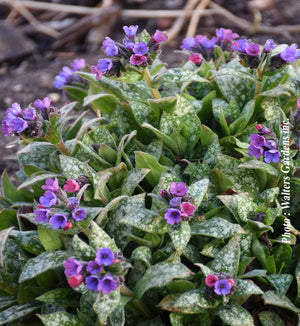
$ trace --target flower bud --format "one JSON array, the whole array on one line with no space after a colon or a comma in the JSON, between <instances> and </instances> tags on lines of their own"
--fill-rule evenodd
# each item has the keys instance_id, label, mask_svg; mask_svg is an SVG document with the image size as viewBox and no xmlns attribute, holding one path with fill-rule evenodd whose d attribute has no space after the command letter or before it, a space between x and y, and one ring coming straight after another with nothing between
<instances>
[{"instance_id":1,"label":"flower bud","mask_svg":"<svg viewBox=\"0 0 300 326\"><path fill-rule=\"evenodd\" d=\"M67 223L63 229L64 230L66 231L72 229L73 227L73 223L71 222L67 222Z\"/></svg>"},{"instance_id":2,"label":"flower bud","mask_svg":"<svg viewBox=\"0 0 300 326\"><path fill-rule=\"evenodd\" d=\"M80 286L83 281L83 275L79 274L78 275L70 277L68 280L69 285L73 288L76 287Z\"/></svg>"}]
</instances>

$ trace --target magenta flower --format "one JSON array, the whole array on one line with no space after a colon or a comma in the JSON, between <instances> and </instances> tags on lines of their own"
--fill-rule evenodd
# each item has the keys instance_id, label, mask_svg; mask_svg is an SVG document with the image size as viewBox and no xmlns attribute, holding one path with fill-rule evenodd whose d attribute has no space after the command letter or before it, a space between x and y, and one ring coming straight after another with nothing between
<instances>
[{"instance_id":1,"label":"magenta flower","mask_svg":"<svg viewBox=\"0 0 300 326\"><path fill-rule=\"evenodd\" d=\"M213 287L218 280L219 280L217 276L212 274L211 274L207 276L205 280L206 285L209 287Z\"/></svg>"},{"instance_id":2,"label":"magenta flower","mask_svg":"<svg viewBox=\"0 0 300 326\"><path fill-rule=\"evenodd\" d=\"M187 217L193 215L194 211L195 213L196 207L194 205L188 202L183 202L180 206L181 213L183 217Z\"/></svg>"},{"instance_id":3,"label":"magenta flower","mask_svg":"<svg viewBox=\"0 0 300 326\"><path fill-rule=\"evenodd\" d=\"M197 53L193 53L193 54L189 56L189 60L196 64L196 65L200 66L203 60L203 59L202 55Z\"/></svg>"},{"instance_id":4,"label":"magenta flower","mask_svg":"<svg viewBox=\"0 0 300 326\"><path fill-rule=\"evenodd\" d=\"M227 29L221 28L219 29L217 29L216 32L217 38L222 41L231 42L235 39L239 37L240 36L236 33L233 33L231 29Z\"/></svg>"},{"instance_id":5,"label":"magenta flower","mask_svg":"<svg viewBox=\"0 0 300 326\"><path fill-rule=\"evenodd\" d=\"M160 30L156 30L156 31L152 38L156 43L159 43L167 41L168 37L168 36L161 31Z\"/></svg>"},{"instance_id":6,"label":"magenta flower","mask_svg":"<svg viewBox=\"0 0 300 326\"><path fill-rule=\"evenodd\" d=\"M260 48L258 44L254 43L252 43L248 45L245 50L248 55L253 56L258 56L260 52Z\"/></svg>"},{"instance_id":7,"label":"magenta flower","mask_svg":"<svg viewBox=\"0 0 300 326\"><path fill-rule=\"evenodd\" d=\"M69 193L72 193L80 190L80 188L81 188L79 184L76 180L72 179L68 179L70 180L67 180L65 185L64 186L64 190Z\"/></svg>"},{"instance_id":8,"label":"magenta flower","mask_svg":"<svg viewBox=\"0 0 300 326\"><path fill-rule=\"evenodd\" d=\"M188 188L184 182L178 182L180 183L172 182L171 186L170 187L170 193L176 196L183 196L187 193L188 189Z\"/></svg>"},{"instance_id":9,"label":"magenta flower","mask_svg":"<svg viewBox=\"0 0 300 326\"><path fill-rule=\"evenodd\" d=\"M96 66L91 66L91 73L96 74L96 78L97 80L101 79L101 78L103 74L102 70L101 70Z\"/></svg>"},{"instance_id":10,"label":"magenta flower","mask_svg":"<svg viewBox=\"0 0 300 326\"><path fill-rule=\"evenodd\" d=\"M228 295L230 293L231 287L231 283L226 279L223 279L219 280L215 283L214 292L218 295Z\"/></svg>"},{"instance_id":11,"label":"magenta flower","mask_svg":"<svg viewBox=\"0 0 300 326\"><path fill-rule=\"evenodd\" d=\"M166 219L168 224L172 225L180 223L181 219L182 219L180 210L173 208L169 209L165 212L165 219Z\"/></svg>"},{"instance_id":12,"label":"magenta flower","mask_svg":"<svg viewBox=\"0 0 300 326\"><path fill-rule=\"evenodd\" d=\"M46 185L42 185L41 188L47 190L54 192L58 192L60 189L58 182L58 180L56 177L54 180L49 178L49 179L46 180Z\"/></svg>"},{"instance_id":13,"label":"magenta flower","mask_svg":"<svg viewBox=\"0 0 300 326\"><path fill-rule=\"evenodd\" d=\"M144 55L138 54L133 54L135 55L131 55L130 59L130 63L133 65L139 66L140 65L146 62L147 60L147 59Z\"/></svg>"}]
</instances>

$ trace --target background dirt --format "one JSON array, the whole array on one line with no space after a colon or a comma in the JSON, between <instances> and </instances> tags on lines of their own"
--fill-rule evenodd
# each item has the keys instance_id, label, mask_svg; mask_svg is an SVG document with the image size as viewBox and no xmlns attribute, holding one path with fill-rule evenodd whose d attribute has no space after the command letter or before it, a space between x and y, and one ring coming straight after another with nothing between
<instances>
[{"instance_id":1,"label":"background dirt","mask_svg":"<svg viewBox=\"0 0 300 326\"><path fill-rule=\"evenodd\" d=\"M100 48L101 43L91 42L91 32L69 44L58 51L49 50L53 39L41 34L33 34L29 40L35 49L28 54L17 57L13 56L0 61L0 121L2 120L6 109L14 102L18 102L24 107L38 98L51 97L54 104L60 105L66 100L60 91L54 88L53 83L54 78L63 66L70 64L72 60L78 57L84 57L89 64L96 64L98 60L103 54ZM253 21L253 7L257 8L261 15L263 24L271 26L300 24L300 1L290 0L281 1L273 0L254 0L250 1L222 0L213 1L226 8L238 17ZM235 27L223 17L217 16L202 17L198 27L197 34L214 35L215 29L221 27L230 28L241 35L249 37L254 41L263 44L267 38L271 38L280 43L300 43L300 33L283 33L279 35L255 34L249 36L248 32ZM119 41L123 38L122 25L138 24L141 29L146 28L149 32L153 32L158 28L165 30L171 27L173 23L173 19L132 19L118 18L112 30L108 35L115 40ZM163 1L157 0L129 0L120 2L124 9L180 9L185 5L185 0L167 0ZM0 131L0 173L5 168L11 173L16 170L17 166L14 155L18 146L11 148L6 148L7 143L16 142L16 137L4 137ZM184 29L176 39L163 48L161 59L168 62L171 67L184 61L185 56L172 51L179 49L182 40L185 36L186 29ZM79 5L95 5L95 1L91 0L83 1L84 0L65 1L55 0L54 2ZM0 23L7 18L11 8L0 5ZM6 50L5 45L1 43L0 37L0 60L2 52ZM25 20L17 26L21 27L27 25ZM105 35L99 35L99 39L103 39ZM0 36L3 31L0 24ZM187 21L185 28L189 26Z\"/></svg>"}]
</instances>

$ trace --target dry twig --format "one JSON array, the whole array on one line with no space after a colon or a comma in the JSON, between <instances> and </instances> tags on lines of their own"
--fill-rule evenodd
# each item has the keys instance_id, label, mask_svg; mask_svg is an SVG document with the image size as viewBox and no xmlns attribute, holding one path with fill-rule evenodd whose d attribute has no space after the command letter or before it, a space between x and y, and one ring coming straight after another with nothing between
<instances>
[{"instance_id":1,"label":"dry twig","mask_svg":"<svg viewBox=\"0 0 300 326\"><path fill-rule=\"evenodd\" d=\"M202 0L196 8L196 10L192 16L190 22L186 35L186 37L193 36L196 34L198 24L201 18L202 14L206 7L210 4L211 0Z\"/></svg>"}]
</instances>

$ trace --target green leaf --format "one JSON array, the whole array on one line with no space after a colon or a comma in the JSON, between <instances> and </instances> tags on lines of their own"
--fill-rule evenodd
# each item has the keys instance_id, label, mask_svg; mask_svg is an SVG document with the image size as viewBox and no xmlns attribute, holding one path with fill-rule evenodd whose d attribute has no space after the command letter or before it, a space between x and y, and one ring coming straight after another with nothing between
<instances>
[{"instance_id":1,"label":"green leaf","mask_svg":"<svg viewBox=\"0 0 300 326\"><path fill-rule=\"evenodd\" d=\"M229 241L227 245L223 247L223 249L219 251L216 257L209 265L210 268L217 272L221 272L230 274L231 275L236 275L238 268L240 256L240 248L237 239L234 238Z\"/></svg>"},{"instance_id":2,"label":"green leaf","mask_svg":"<svg viewBox=\"0 0 300 326\"><path fill-rule=\"evenodd\" d=\"M182 294L172 294L165 297L159 304L162 309L170 311L179 312L182 314L194 314L203 313L206 309L210 309L216 307L219 303L217 301L210 299L205 295L203 289L195 289L186 292Z\"/></svg>"},{"instance_id":3,"label":"green leaf","mask_svg":"<svg viewBox=\"0 0 300 326\"><path fill-rule=\"evenodd\" d=\"M80 239L78 235L74 235L72 241L72 246L74 250L80 259L87 261L93 260L96 256L96 250L94 249L85 242L84 241Z\"/></svg>"},{"instance_id":4,"label":"green leaf","mask_svg":"<svg viewBox=\"0 0 300 326\"><path fill-rule=\"evenodd\" d=\"M285 324L282 320L275 312L271 311L261 311L263 312L259 313L259 319L262 325L263 326L285 326Z\"/></svg>"},{"instance_id":5,"label":"green leaf","mask_svg":"<svg viewBox=\"0 0 300 326\"><path fill-rule=\"evenodd\" d=\"M299 314L300 313L300 309L295 306L294 305L290 300L289 298L284 295L282 296L280 296L277 292L273 291L266 291L262 297L266 305L267 304L274 305L279 307L287 309Z\"/></svg>"},{"instance_id":6,"label":"green leaf","mask_svg":"<svg viewBox=\"0 0 300 326\"><path fill-rule=\"evenodd\" d=\"M210 82L206 79L199 76L199 75L192 71L180 68L172 68L167 70L167 72L160 76L157 80L157 81L171 83L179 83L197 81L203 83L208 83Z\"/></svg>"},{"instance_id":7,"label":"green leaf","mask_svg":"<svg viewBox=\"0 0 300 326\"><path fill-rule=\"evenodd\" d=\"M46 251L50 250L63 249L63 243L59 235L55 230L51 229L47 229L41 226L38 226L38 233L40 240L44 247Z\"/></svg>"},{"instance_id":8,"label":"green leaf","mask_svg":"<svg viewBox=\"0 0 300 326\"><path fill-rule=\"evenodd\" d=\"M198 113L199 119L200 117L201 122L207 123L211 120L212 116L212 102L215 97L216 99L216 92L215 90L211 92L204 97L203 97L201 110Z\"/></svg>"},{"instance_id":9,"label":"green leaf","mask_svg":"<svg viewBox=\"0 0 300 326\"><path fill-rule=\"evenodd\" d=\"M169 113L174 111L177 99L176 97L171 97L171 96L169 97L165 97L158 99L148 99L148 102L150 106L154 109L158 108L160 112L164 111Z\"/></svg>"},{"instance_id":10,"label":"green leaf","mask_svg":"<svg viewBox=\"0 0 300 326\"><path fill-rule=\"evenodd\" d=\"M120 301L120 291L118 288L116 291L112 291L111 293L107 295L103 295L100 291L95 302L93 305L93 308L102 324L105 324L107 318L113 311L118 305Z\"/></svg>"},{"instance_id":11,"label":"green leaf","mask_svg":"<svg viewBox=\"0 0 300 326\"><path fill-rule=\"evenodd\" d=\"M229 304L231 305L221 306L216 310L216 315L220 317L224 323L225 323L232 326L254 326L254 323L252 318L249 312L239 305L233 304Z\"/></svg>"},{"instance_id":12,"label":"green leaf","mask_svg":"<svg viewBox=\"0 0 300 326\"><path fill-rule=\"evenodd\" d=\"M206 221L200 223L196 223L192 224L191 229L192 236L193 235L204 235L216 238L223 239L229 238L233 236L235 234L240 234L245 233L245 232L239 224L233 224L222 218L216 217L214 217Z\"/></svg>"},{"instance_id":13,"label":"green leaf","mask_svg":"<svg viewBox=\"0 0 300 326\"><path fill-rule=\"evenodd\" d=\"M235 134L241 131L246 127L252 116L254 112L255 106L255 102L256 101L252 100L248 102L243 109L239 118L232 123L230 124L229 128L230 134Z\"/></svg>"},{"instance_id":14,"label":"green leaf","mask_svg":"<svg viewBox=\"0 0 300 326\"><path fill-rule=\"evenodd\" d=\"M168 225L168 232L175 248L179 255L182 253L189 241L191 237L191 229L189 225L189 222L185 221L180 221L182 222L176 225Z\"/></svg>"},{"instance_id":15,"label":"green leaf","mask_svg":"<svg viewBox=\"0 0 300 326\"><path fill-rule=\"evenodd\" d=\"M63 173L67 179L76 179L81 175L86 175L86 172L84 168L84 163L75 158L70 156L60 155L59 156L60 162Z\"/></svg>"},{"instance_id":16,"label":"green leaf","mask_svg":"<svg viewBox=\"0 0 300 326\"><path fill-rule=\"evenodd\" d=\"M134 191L137 186L144 178L150 171L150 169L133 169L131 170L130 170L128 175L125 178L122 185L121 192L122 195L132 195Z\"/></svg>"},{"instance_id":17,"label":"green leaf","mask_svg":"<svg viewBox=\"0 0 300 326\"><path fill-rule=\"evenodd\" d=\"M22 282L26 280L31 279L40 274L50 269L54 269L62 266L63 262L70 257L70 253L66 251L47 251L34 258L29 259L23 269L18 282Z\"/></svg>"},{"instance_id":18,"label":"green leaf","mask_svg":"<svg viewBox=\"0 0 300 326\"><path fill-rule=\"evenodd\" d=\"M33 254L38 255L44 251L44 249L38 236L38 233L35 231L22 231L12 230L10 234L10 238L11 236L21 248Z\"/></svg>"},{"instance_id":19,"label":"green leaf","mask_svg":"<svg viewBox=\"0 0 300 326\"><path fill-rule=\"evenodd\" d=\"M0 216L0 231L12 227L18 227L17 213L16 210L8 209L1 209Z\"/></svg>"},{"instance_id":20,"label":"green leaf","mask_svg":"<svg viewBox=\"0 0 300 326\"><path fill-rule=\"evenodd\" d=\"M163 262L149 267L146 272L143 276L137 283L135 288L135 292L138 298L142 297L143 295L148 289L153 288L165 286L168 283L175 278L185 278L189 277L191 272L184 264L178 263L173 264L168 262Z\"/></svg>"},{"instance_id":21,"label":"green leaf","mask_svg":"<svg viewBox=\"0 0 300 326\"><path fill-rule=\"evenodd\" d=\"M135 152L136 162L136 168L145 168L150 170L150 171L146 176L146 178L153 187L156 186L159 181L161 174L169 170L165 167L159 164L155 157L147 153L137 151Z\"/></svg>"},{"instance_id":22,"label":"green leaf","mask_svg":"<svg viewBox=\"0 0 300 326\"><path fill-rule=\"evenodd\" d=\"M80 296L70 288L58 288L60 289L55 289L45 293L42 295L34 299L36 300L50 304L57 306L78 307L79 303L79 300Z\"/></svg>"},{"instance_id":23,"label":"green leaf","mask_svg":"<svg viewBox=\"0 0 300 326\"><path fill-rule=\"evenodd\" d=\"M58 326L56 325L65 326L83 326L83 325L80 321L77 315L70 314L64 311L59 311L57 312L45 315L38 314L38 316L42 321L45 326Z\"/></svg>"},{"instance_id":24,"label":"green leaf","mask_svg":"<svg viewBox=\"0 0 300 326\"><path fill-rule=\"evenodd\" d=\"M90 232L89 241L91 246L96 250L103 247L108 247L112 249L113 251L117 251L117 248L113 239L111 239L105 231L93 221L92 221L90 225Z\"/></svg>"},{"instance_id":25,"label":"green leaf","mask_svg":"<svg viewBox=\"0 0 300 326\"><path fill-rule=\"evenodd\" d=\"M0 325L7 325L7 324L30 315L34 312L40 308L40 304L35 302L31 302L23 305L13 306L1 312L0 313Z\"/></svg>"},{"instance_id":26,"label":"green leaf","mask_svg":"<svg viewBox=\"0 0 300 326\"><path fill-rule=\"evenodd\" d=\"M278 187L274 187L274 188L267 189L262 192L259 194L254 198L254 202L258 205L268 203L268 204L273 202L278 196L279 192L279 188Z\"/></svg>"},{"instance_id":27,"label":"green leaf","mask_svg":"<svg viewBox=\"0 0 300 326\"><path fill-rule=\"evenodd\" d=\"M167 286L168 290L174 293L182 293L195 289L195 287L193 283L189 281L185 280L174 280L174 281L169 282Z\"/></svg>"},{"instance_id":28,"label":"green leaf","mask_svg":"<svg viewBox=\"0 0 300 326\"><path fill-rule=\"evenodd\" d=\"M238 168L255 169L257 169L267 173L274 176L278 176L279 174L279 172L272 166L271 165L261 161L257 160L251 160L249 161L248 161L239 165Z\"/></svg>"},{"instance_id":29,"label":"green leaf","mask_svg":"<svg viewBox=\"0 0 300 326\"><path fill-rule=\"evenodd\" d=\"M42 174L29 178L19 186L18 187L17 189L19 190L26 187L31 186L31 185L49 178L53 178L58 177L61 175L54 173L48 173L46 174Z\"/></svg>"},{"instance_id":30,"label":"green leaf","mask_svg":"<svg viewBox=\"0 0 300 326\"><path fill-rule=\"evenodd\" d=\"M213 129L211 129L205 125L202 124L200 134L201 143L204 147L204 145L208 145L212 144L215 139L218 138L218 135L211 130Z\"/></svg>"},{"instance_id":31,"label":"green leaf","mask_svg":"<svg viewBox=\"0 0 300 326\"><path fill-rule=\"evenodd\" d=\"M131 102L130 100L130 105L134 116L137 122L141 125L144 123L148 123L157 127L160 116L160 110L156 107L154 108L146 104L132 100Z\"/></svg>"},{"instance_id":32,"label":"green leaf","mask_svg":"<svg viewBox=\"0 0 300 326\"><path fill-rule=\"evenodd\" d=\"M181 133L184 137L188 144L186 149L186 153L188 153L194 148L198 141L200 136L201 130L201 123L195 112L191 113L188 113L181 117L180 120L180 124L182 127Z\"/></svg>"},{"instance_id":33,"label":"green leaf","mask_svg":"<svg viewBox=\"0 0 300 326\"><path fill-rule=\"evenodd\" d=\"M10 233L14 228L15 227L10 227L10 228L0 231L0 266L3 267L4 267L4 251L6 247L6 243Z\"/></svg>"},{"instance_id":34,"label":"green leaf","mask_svg":"<svg viewBox=\"0 0 300 326\"><path fill-rule=\"evenodd\" d=\"M208 189L209 183L209 179L206 178L196 182L189 186L189 192L193 199L193 201L192 201L196 208L198 208L202 201Z\"/></svg>"},{"instance_id":35,"label":"green leaf","mask_svg":"<svg viewBox=\"0 0 300 326\"><path fill-rule=\"evenodd\" d=\"M239 275L240 278L244 278L257 277L265 277L267 272L265 269L255 269L245 274L241 275Z\"/></svg>"},{"instance_id":36,"label":"green leaf","mask_svg":"<svg viewBox=\"0 0 300 326\"><path fill-rule=\"evenodd\" d=\"M237 289L234 295L236 297L240 296L259 295L264 293L260 288L251 281L249 280L244 280L238 279L236 282Z\"/></svg>"},{"instance_id":37,"label":"green leaf","mask_svg":"<svg viewBox=\"0 0 300 326\"><path fill-rule=\"evenodd\" d=\"M155 212L151 210L141 208L139 209L134 209L122 218L120 219L119 223L124 224L130 225L147 232L152 233L156 233L160 234L168 232L167 231L167 224L165 219Z\"/></svg>"},{"instance_id":38,"label":"green leaf","mask_svg":"<svg viewBox=\"0 0 300 326\"><path fill-rule=\"evenodd\" d=\"M270 282L275 288L278 292L280 296L285 295L290 286L293 279L293 276L289 274L270 274L266 276L268 277L267 278Z\"/></svg>"},{"instance_id":39,"label":"green leaf","mask_svg":"<svg viewBox=\"0 0 300 326\"><path fill-rule=\"evenodd\" d=\"M120 103L119 99L115 96L110 94L100 94L102 93L98 94L90 95L84 98L83 106L91 105L92 107L95 111L99 110L106 113L111 114L115 108Z\"/></svg>"},{"instance_id":40,"label":"green leaf","mask_svg":"<svg viewBox=\"0 0 300 326\"><path fill-rule=\"evenodd\" d=\"M152 259L152 254L150 248L149 248L145 246L141 246L134 249L131 255L131 259L140 260L144 262L147 267L150 267Z\"/></svg>"}]
</instances>

